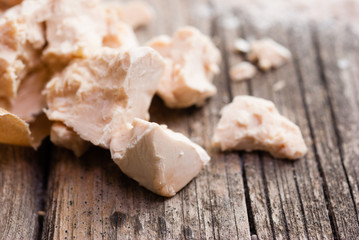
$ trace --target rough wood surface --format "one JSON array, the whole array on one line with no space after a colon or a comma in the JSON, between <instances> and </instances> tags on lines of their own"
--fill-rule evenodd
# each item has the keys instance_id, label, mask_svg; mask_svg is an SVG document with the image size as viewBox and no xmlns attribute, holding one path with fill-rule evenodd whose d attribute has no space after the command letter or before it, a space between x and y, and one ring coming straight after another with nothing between
<instances>
[{"instance_id":1,"label":"rough wood surface","mask_svg":"<svg viewBox=\"0 0 359 240\"><path fill-rule=\"evenodd\" d=\"M332 64L325 69L323 52L330 54L334 50L329 44L332 38L321 39L331 30L327 28L319 33L317 28L305 28L298 32L292 31L293 43L298 41L303 43L303 49L296 46L297 60L302 81L303 97L307 110L307 114L310 121L311 131L313 139L318 166L323 182L324 191L328 206L329 215L331 219L334 237L344 239L354 239L358 234L358 222L349 183L347 180L347 173L345 168L342 163L341 148L336 129L336 124L332 110L332 106L330 97L327 91L327 80L325 71L333 71L336 66ZM334 81L341 81L337 77ZM338 61L333 59L325 61ZM345 110L345 105L341 108ZM330 76L335 78L335 75Z\"/></svg>"},{"instance_id":2,"label":"rough wood surface","mask_svg":"<svg viewBox=\"0 0 359 240\"><path fill-rule=\"evenodd\" d=\"M349 31L338 27L295 23L286 25L275 25L265 29L254 26L245 14L234 12L242 21L237 27L230 19L230 14L208 0L147 0L157 11L155 23L138 31L140 42L145 43L153 36L161 34L171 34L180 26L193 25L212 37L222 54L221 74L215 78L214 83L218 89L218 94L209 100L204 107L173 110L166 108L158 97L154 98L150 112L152 121L167 125L172 129L186 135L206 149L212 157L211 163L192 181L173 198L164 198L151 193L123 174L111 159L108 151L94 147L85 155L79 159L68 151L55 147L51 148L51 159L47 159L47 153L43 151L37 154L28 149L0 146L0 213L0 239L142 239L357 239L359 232L358 212L359 202L359 137L359 38ZM244 94L252 95L272 100L282 114L299 125L309 149L307 156L297 161L278 160L263 152L246 153L242 152L222 153L211 148L211 137L220 116L220 109L232 100L234 96ZM244 57L233 51L234 40L239 37L248 38L270 37L289 48L293 55L292 61L280 68L266 73L260 72L252 79L242 82L232 82L227 71ZM47 186L45 207L42 201L43 185ZM44 224L37 214L38 210L45 210ZM44 159L50 162L49 170L43 165Z\"/></svg>"},{"instance_id":3,"label":"rough wood surface","mask_svg":"<svg viewBox=\"0 0 359 240\"><path fill-rule=\"evenodd\" d=\"M42 183L44 182L43 176L45 157L42 150L38 153L29 148L25 148L0 145L0 232L0 239L4 240L11 239L37 239L39 235L41 218L38 214L38 211L44 210L42 205L43 187Z\"/></svg>"},{"instance_id":4,"label":"rough wood surface","mask_svg":"<svg viewBox=\"0 0 359 240\"><path fill-rule=\"evenodd\" d=\"M291 162L274 159L267 154L248 154L244 155L246 178L253 217L254 230L260 239L281 238L308 238L315 239L332 238L331 228L319 172L315 161L313 149L310 147L307 156L299 161ZM308 123L305 112L305 107L302 102L297 74L293 62L284 67L268 73L260 73L253 79L245 82L231 83L232 95L251 94L274 101L281 113L295 122L300 126L308 146L311 146L311 140ZM236 35L231 30L224 34L229 56L229 66L234 66L239 60L238 55L233 53L233 48L230 44L231 39L238 37L251 38L270 37L294 51L288 39L287 32L283 26L271 28L264 32L248 24L244 24ZM283 85L281 89L276 88L278 84Z\"/></svg>"}]
</instances>

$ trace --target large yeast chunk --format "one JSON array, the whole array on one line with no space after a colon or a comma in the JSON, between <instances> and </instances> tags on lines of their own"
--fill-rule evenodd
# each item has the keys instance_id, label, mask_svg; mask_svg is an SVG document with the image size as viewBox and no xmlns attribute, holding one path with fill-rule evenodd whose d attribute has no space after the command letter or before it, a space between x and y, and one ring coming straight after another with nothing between
<instances>
[{"instance_id":1,"label":"large yeast chunk","mask_svg":"<svg viewBox=\"0 0 359 240\"><path fill-rule=\"evenodd\" d=\"M220 55L219 51L210 40L209 38L201 33L196 29L192 27L184 27L176 32L172 39L166 36L161 36L154 39L147 44L157 50L166 60L166 73L161 80L160 85L157 92L168 107L177 108L182 108L194 105L200 106L204 104L206 98L213 96L216 92L215 86L211 83L214 74L219 72L218 64L220 61Z\"/></svg>"},{"instance_id":2,"label":"large yeast chunk","mask_svg":"<svg viewBox=\"0 0 359 240\"><path fill-rule=\"evenodd\" d=\"M214 145L219 147L223 150L244 150L248 151L257 150L262 150L270 152L275 157L292 159L296 159L304 156L307 151L307 148L304 141L299 127L286 118L280 115L272 102L259 98L248 96L237 96L232 103L222 109L222 116L215 132L213 139Z\"/></svg>"},{"instance_id":3,"label":"large yeast chunk","mask_svg":"<svg viewBox=\"0 0 359 240\"><path fill-rule=\"evenodd\" d=\"M0 98L5 98L9 100L15 97L19 86L24 77L35 67L39 64L41 51L46 42L44 35L43 20L42 18L47 14L43 14L45 6L45 1L40 0L38 1L26 1L21 4L10 9L1 16L0 21Z\"/></svg>"},{"instance_id":4,"label":"large yeast chunk","mask_svg":"<svg viewBox=\"0 0 359 240\"><path fill-rule=\"evenodd\" d=\"M100 0L51 0L51 17L46 20L46 36L48 43L48 45L43 54L45 59L50 62L61 63L66 63L74 58L79 58L88 56L90 51L95 48L101 47L103 39L106 33L106 27L105 12L100 6Z\"/></svg>"},{"instance_id":5,"label":"large yeast chunk","mask_svg":"<svg viewBox=\"0 0 359 240\"><path fill-rule=\"evenodd\" d=\"M133 123L133 128L129 136L127 148L123 146L122 142L115 139L111 142L111 149L112 157L124 173L135 180L148 189L162 196L173 196L199 173L202 168L210 159L206 151L196 144L192 142L182 134L173 132L165 127L139 119L135 119Z\"/></svg>"},{"instance_id":6,"label":"large yeast chunk","mask_svg":"<svg viewBox=\"0 0 359 240\"><path fill-rule=\"evenodd\" d=\"M139 47L126 51L115 49L105 48L101 49L88 58L75 60L60 74L56 76L48 83L44 92L47 98L48 108L46 112L50 120L62 122L67 126L71 128L83 139L89 141L93 144L108 148L113 133L118 132L128 127L132 122L134 117L148 119L148 109L161 77L164 70L164 62L161 56L157 52L150 48L146 47Z\"/></svg>"}]
</instances>

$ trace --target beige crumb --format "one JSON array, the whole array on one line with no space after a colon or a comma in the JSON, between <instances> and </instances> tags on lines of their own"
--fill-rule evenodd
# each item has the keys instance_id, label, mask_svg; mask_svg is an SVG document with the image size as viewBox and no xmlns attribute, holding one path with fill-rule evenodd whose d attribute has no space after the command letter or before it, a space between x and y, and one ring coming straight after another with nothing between
<instances>
[{"instance_id":1,"label":"beige crumb","mask_svg":"<svg viewBox=\"0 0 359 240\"><path fill-rule=\"evenodd\" d=\"M246 53L250 52L251 48L251 47L250 43L246 40L242 38L239 38L235 41L234 46L234 50L235 50L241 53Z\"/></svg>"},{"instance_id":2,"label":"beige crumb","mask_svg":"<svg viewBox=\"0 0 359 240\"><path fill-rule=\"evenodd\" d=\"M248 62L242 62L238 64L232 67L231 66L230 73L231 80L235 82L242 81L244 80L253 78L257 72L257 70L255 66Z\"/></svg>"},{"instance_id":3,"label":"beige crumb","mask_svg":"<svg viewBox=\"0 0 359 240\"><path fill-rule=\"evenodd\" d=\"M297 159L303 157L307 151L307 148L304 141L299 127L283 116L279 113L272 102L259 98L248 96L236 96L232 103L226 106L222 110L222 116L215 131L213 142L214 146L219 147L223 150L243 150L247 151L258 150L262 150L270 152L275 157L280 158Z\"/></svg>"},{"instance_id":4,"label":"beige crumb","mask_svg":"<svg viewBox=\"0 0 359 240\"><path fill-rule=\"evenodd\" d=\"M192 27L183 27L176 32L172 38L165 36L159 36L150 41L148 45L158 51L166 59L166 71L161 80L157 93L164 101L166 105L171 108L185 108L193 105L202 106L206 99L216 94L216 88L212 83L213 76L219 72L219 65L221 57L219 51L208 37L204 35L196 29Z\"/></svg>"},{"instance_id":5,"label":"beige crumb","mask_svg":"<svg viewBox=\"0 0 359 240\"><path fill-rule=\"evenodd\" d=\"M80 138L78 134L76 134L73 130L62 123L58 122L56 122L51 126L51 130L50 137L51 142L58 146L63 147L67 149L72 150L77 157L81 156L88 150L91 145L90 143Z\"/></svg>"},{"instance_id":6,"label":"beige crumb","mask_svg":"<svg viewBox=\"0 0 359 240\"><path fill-rule=\"evenodd\" d=\"M285 88L286 84L285 81L281 80L279 82L278 80L275 84L274 82L273 89L273 91L276 92L281 90Z\"/></svg>"},{"instance_id":7,"label":"beige crumb","mask_svg":"<svg viewBox=\"0 0 359 240\"><path fill-rule=\"evenodd\" d=\"M251 43L251 49L247 56L248 60L252 62L257 62L260 69L265 71L269 70L273 68L277 68L281 66L291 59L291 55L290 51L283 46L269 38L258 40Z\"/></svg>"},{"instance_id":8,"label":"beige crumb","mask_svg":"<svg viewBox=\"0 0 359 240\"><path fill-rule=\"evenodd\" d=\"M112 157L124 173L132 178L148 189L160 195L169 197L174 195L198 174L203 167L210 159L207 153L199 146L191 141L182 134L173 132L165 127L139 119L135 119L133 123L133 127L128 140L128 144L124 149L121 141L119 145L115 139L111 143L111 151Z\"/></svg>"},{"instance_id":9,"label":"beige crumb","mask_svg":"<svg viewBox=\"0 0 359 240\"><path fill-rule=\"evenodd\" d=\"M46 212L44 211L39 211L36 213L40 216L45 216Z\"/></svg>"}]
</instances>

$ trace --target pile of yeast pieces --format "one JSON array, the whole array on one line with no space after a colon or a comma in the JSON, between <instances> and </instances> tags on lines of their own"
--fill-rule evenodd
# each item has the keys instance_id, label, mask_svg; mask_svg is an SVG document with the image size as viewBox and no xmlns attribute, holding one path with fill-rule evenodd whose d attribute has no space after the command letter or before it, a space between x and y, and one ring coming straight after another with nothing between
<instances>
[{"instance_id":1,"label":"pile of yeast pieces","mask_svg":"<svg viewBox=\"0 0 359 240\"><path fill-rule=\"evenodd\" d=\"M3 10L0 16L0 143L39 148L43 138L49 135L52 142L56 145L72 150L79 157L93 144L109 150L114 161L124 173L148 189L162 196L173 196L199 173L210 159L206 151L183 135L172 131L165 126L149 121L148 109L156 92L170 109L204 105L206 99L216 94L216 89L212 82L213 76L219 72L220 53L209 38L193 27L183 27L172 36L157 36L140 47L133 30L150 22L154 16L152 8L144 3L134 1L124 4L117 2L102 2L98 0L44 0L6 1L2 0L0 6ZM271 102L247 96L237 96L233 102L223 109L223 115L213 138L214 145L224 150L266 150L276 157L294 159L304 156L306 149L299 127L280 115Z\"/></svg>"}]
</instances>

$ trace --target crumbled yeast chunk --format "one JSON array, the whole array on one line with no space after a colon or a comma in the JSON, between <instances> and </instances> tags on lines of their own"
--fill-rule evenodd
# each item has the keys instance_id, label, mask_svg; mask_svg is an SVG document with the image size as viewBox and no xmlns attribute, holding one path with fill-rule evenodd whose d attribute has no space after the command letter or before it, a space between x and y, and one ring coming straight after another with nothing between
<instances>
[{"instance_id":1,"label":"crumbled yeast chunk","mask_svg":"<svg viewBox=\"0 0 359 240\"><path fill-rule=\"evenodd\" d=\"M165 127L139 119L135 119L133 123L133 127L129 135L126 146L120 141L113 140L111 143L111 151L112 157L124 173L135 180L148 189L160 195L169 197L174 195L198 174L203 167L210 159L206 151L196 144L192 142L182 134L173 132Z\"/></svg>"},{"instance_id":2,"label":"crumbled yeast chunk","mask_svg":"<svg viewBox=\"0 0 359 240\"><path fill-rule=\"evenodd\" d=\"M26 1L21 4L10 9L1 16L0 21L0 98L5 98L10 101L11 99L15 97L19 86L24 77L34 68L39 64L40 60L41 51L45 44L43 20L40 16L45 16L43 0L39 0L35 5L33 1Z\"/></svg>"},{"instance_id":3,"label":"crumbled yeast chunk","mask_svg":"<svg viewBox=\"0 0 359 240\"><path fill-rule=\"evenodd\" d=\"M105 10L106 15L106 19L107 31L103 39L103 46L114 48L129 48L138 46L138 42L135 33L130 25L122 21L121 14L117 10L116 5L110 4L111 5L105 5L103 6Z\"/></svg>"},{"instance_id":4,"label":"crumbled yeast chunk","mask_svg":"<svg viewBox=\"0 0 359 240\"><path fill-rule=\"evenodd\" d=\"M101 0L53 0L50 2L51 10L51 17L46 20L46 38L48 42L48 45L43 54L44 59L49 62L54 63L66 63L75 58L82 58L88 56L92 50L92 49L101 47L107 28L105 18L105 11L100 6Z\"/></svg>"},{"instance_id":5,"label":"crumbled yeast chunk","mask_svg":"<svg viewBox=\"0 0 359 240\"><path fill-rule=\"evenodd\" d=\"M247 56L248 60L252 62L258 62L258 67L265 71L269 70L272 68L276 68L281 66L291 59L291 55L290 51L283 46L279 44L271 39L266 38L264 39L255 41L251 43L251 49Z\"/></svg>"},{"instance_id":6,"label":"crumbled yeast chunk","mask_svg":"<svg viewBox=\"0 0 359 240\"><path fill-rule=\"evenodd\" d=\"M49 73L45 67L41 66L26 76L20 86L17 96L11 101L6 100L8 99L0 99L0 108L3 109L3 113L7 112L1 116L2 120L0 121L4 128L2 131L4 135L0 135L0 142L14 145L31 146L36 149L40 146L43 139L49 135L50 131L50 122L42 111L46 104L44 96L41 93L49 77Z\"/></svg>"},{"instance_id":7,"label":"crumbled yeast chunk","mask_svg":"<svg viewBox=\"0 0 359 240\"><path fill-rule=\"evenodd\" d=\"M51 142L58 146L63 147L67 149L72 150L77 157L79 157L85 153L89 148L90 147L90 143L82 139L70 128L63 124L59 122L55 122L51 127L50 138Z\"/></svg>"},{"instance_id":8,"label":"crumbled yeast chunk","mask_svg":"<svg viewBox=\"0 0 359 240\"><path fill-rule=\"evenodd\" d=\"M50 120L62 122L67 126L71 128L83 139L101 147L108 148L113 134L123 131L130 126L134 117L149 119L148 109L165 67L162 57L158 53L152 49L147 47L138 47L126 51L108 48L104 48L98 51L88 58L74 60L64 71L53 78L47 85L44 92L45 93L48 105L46 112Z\"/></svg>"},{"instance_id":9,"label":"crumbled yeast chunk","mask_svg":"<svg viewBox=\"0 0 359 240\"><path fill-rule=\"evenodd\" d=\"M22 119L27 122L33 122L36 118L42 111L42 110L46 105L45 97L41 93L50 77L49 71L43 66L38 68L29 74L25 77L20 86L16 97L10 102L6 101L0 102L0 106L11 112L15 114Z\"/></svg>"},{"instance_id":10,"label":"crumbled yeast chunk","mask_svg":"<svg viewBox=\"0 0 359 240\"><path fill-rule=\"evenodd\" d=\"M222 116L216 129L213 139L214 146L219 147L223 150L244 150L248 151L257 150L262 150L270 152L274 157L281 158L296 159L304 156L307 151L307 148L304 141L299 127L286 118L280 115L272 102L259 98L248 96L236 96L232 103L226 106L222 110Z\"/></svg>"},{"instance_id":11,"label":"crumbled yeast chunk","mask_svg":"<svg viewBox=\"0 0 359 240\"><path fill-rule=\"evenodd\" d=\"M185 27L178 30L174 35L172 39L167 36L160 36L150 41L148 45L158 51L166 60L166 71L160 83L157 93L164 101L167 106L173 108L185 108L193 105L200 106L204 104L206 98L210 97L216 94L216 87L211 83L214 74L219 73L220 52L214 45L209 38L201 33L196 29L192 27Z\"/></svg>"},{"instance_id":12,"label":"crumbled yeast chunk","mask_svg":"<svg viewBox=\"0 0 359 240\"><path fill-rule=\"evenodd\" d=\"M246 40L242 38L238 38L235 42L234 45L234 49L239 52L242 53L246 53L250 52L251 48L251 47L250 43Z\"/></svg>"},{"instance_id":13,"label":"crumbled yeast chunk","mask_svg":"<svg viewBox=\"0 0 359 240\"><path fill-rule=\"evenodd\" d=\"M133 18L137 18L146 17L139 12L128 13L124 14L122 5L117 3L104 4L99 0L79 0L75 1L69 0L51 0L52 16L46 20L46 36L48 41L48 45L43 54L46 61L57 64L66 64L74 58L85 58L91 55L92 51L103 46L114 48L129 48L139 46L134 32L129 23L128 24L122 15L133 15Z\"/></svg>"},{"instance_id":14,"label":"crumbled yeast chunk","mask_svg":"<svg viewBox=\"0 0 359 240\"><path fill-rule=\"evenodd\" d=\"M149 24L153 19L155 14L153 9L150 5L145 2L141 1L130 1L126 3L122 3L116 2L112 1L114 2L110 2L103 4L105 5L107 9L111 9L111 11L116 13L121 21L122 21L128 24L133 28L135 29L142 26Z\"/></svg>"},{"instance_id":15,"label":"crumbled yeast chunk","mask_svg":"<svg viewBox=\"0 0 359 240\"><path fill-rule=\"evenodd\" d=\"M241 62L236 65L230 68L230 76L233 82L242 81L248 79L253 78L257 72L257 69L251 63L247 62Z\"/></svg>"}]
</instances>

